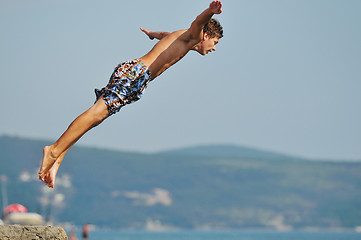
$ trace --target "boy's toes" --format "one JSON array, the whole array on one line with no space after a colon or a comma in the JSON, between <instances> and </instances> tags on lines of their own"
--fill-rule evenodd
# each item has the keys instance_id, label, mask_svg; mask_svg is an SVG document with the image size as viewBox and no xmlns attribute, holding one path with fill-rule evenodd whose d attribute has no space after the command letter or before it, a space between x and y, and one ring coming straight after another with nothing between
<instances>
[{"instance_id":1,"label":"boy's toes","mask_svg":"<svg viewBox=\"0 0 361 240\"><path fill-rule=\"evenodd\" d=\"M45 177L44 179L44 174L39 174L39 179L42 181L44 181Z\"/></svg>"}]
</instances>

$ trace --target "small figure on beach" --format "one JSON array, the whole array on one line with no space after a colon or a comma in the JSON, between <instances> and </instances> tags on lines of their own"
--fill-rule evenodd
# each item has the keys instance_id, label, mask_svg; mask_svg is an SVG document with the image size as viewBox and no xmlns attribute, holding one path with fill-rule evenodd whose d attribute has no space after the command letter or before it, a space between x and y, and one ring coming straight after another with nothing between
<instances>
[{"instance_id":1,"label":"small figure on beach","mask_svg":"<svg viewBox=\"0 0 361 240\"><path fill-rule=\"evenodd\" d=\"M69 235L69 240L78 240L77 236L76 238L76 233L74 229L72 229Z\"/></svg>"},{"instance_id":2,"label":"small figure on beach","mask_svg":"<svg viewBox=\"0 0 361 240\"><path fill-rule=\"evenodd\" d=\"M96 96L96 102L90 108L75 119L55 143L50 146L45 146L43 150L43 157L39 173L39 179L52 188L54 187L55 179L60 165L66 153L86 132L95 127L101 123L110 116L116 113L124 106L139 100L148 84L152 81L167 69L185 56L191 49L203 55L216 50L216 45L223 36L223 31L222 27L218 21L212 18L214 14L218 14L222 13L222 5L221 1L213 1L201 14L197 16L188 29L180 30L171 33L165 32L153 32L145 29L141 29L151 39L155 38L160 40L147 54L139 58L121 63L115 69L110 78L109 82L104 88L95 90Z\"/></svg>"},{"instance_id":3,"label":"small figure on beach","mask_svg":"<svg viewBox=\"0 0 361 240\"><path fill-rule=\"evenodd\" d=\"M82 235L83 239L84 240L88 240L89 238L89 230L90 226L89 224L85 224L83 227Z\"/></svg>"}]
</instances>

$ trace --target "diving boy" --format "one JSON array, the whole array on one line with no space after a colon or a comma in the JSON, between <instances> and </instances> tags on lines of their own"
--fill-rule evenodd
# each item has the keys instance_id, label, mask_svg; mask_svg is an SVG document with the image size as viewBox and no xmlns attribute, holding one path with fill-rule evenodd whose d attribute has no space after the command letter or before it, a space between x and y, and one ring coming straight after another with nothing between
<instances>
[{"instance_id":1,"label":"diving boy","mask_svg":"<svg viewBox=\"0 0 361 240\"><path fill-rule=\"evenodd\" d=\"M223 31L221 26L218 21L211 20L214 14L220 14L222 11L222 3L219 1L213 1L192 23L189 29L181 30L166 34L147 54L140 58L125 62L117 66L114 71L107 86L99 90L95 90L97 98L96 102L86 111L75 119L68 128L55 143L50 146L45 146L43 150L43 157L39 173L39 179L50 187L54 187L55 179L57 173L60 165L67 151L88 131L102 122L111 115L117 112L124 106L140 99L141 96L148 83L153 80L168 68L184 57L190 50L194 50L204 55L216 50L216 45L223 36Z\"/></svg>"}]
</instances>

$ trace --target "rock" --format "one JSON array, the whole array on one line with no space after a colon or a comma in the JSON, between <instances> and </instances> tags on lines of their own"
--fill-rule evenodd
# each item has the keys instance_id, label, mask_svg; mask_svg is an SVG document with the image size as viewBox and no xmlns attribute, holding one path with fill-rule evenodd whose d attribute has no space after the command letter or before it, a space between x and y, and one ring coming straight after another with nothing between
<instances>
[{"instance_id":1,"label":"rock","mask_svg":"<svg viewBox=\"0 0 361 240\"><path fill-rule=\"evenodd\" d=\"M33 226L13 225L0 225L0 240L41 240L68 240L66 233L63 228L59 227L43 226Z\"/></svg>"}]
</instances>

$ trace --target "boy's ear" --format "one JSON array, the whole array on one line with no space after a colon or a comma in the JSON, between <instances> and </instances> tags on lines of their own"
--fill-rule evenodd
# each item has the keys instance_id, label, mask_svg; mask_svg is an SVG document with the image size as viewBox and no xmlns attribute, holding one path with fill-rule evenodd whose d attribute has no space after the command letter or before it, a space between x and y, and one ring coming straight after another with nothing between
<instances>
[{"instance_id":1,"label":"boy's ear","mask_svg":"<svg viewBox=\"0 0 361 240\"><path fill-rule=\"evenodd\" d=\"M209 38L209 37L208 33L204 32L203 35L203 40L208 40Z\"/></svg>"}]
</instances>

